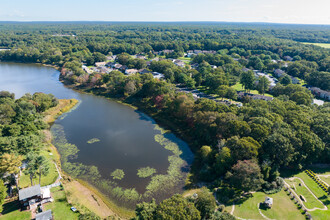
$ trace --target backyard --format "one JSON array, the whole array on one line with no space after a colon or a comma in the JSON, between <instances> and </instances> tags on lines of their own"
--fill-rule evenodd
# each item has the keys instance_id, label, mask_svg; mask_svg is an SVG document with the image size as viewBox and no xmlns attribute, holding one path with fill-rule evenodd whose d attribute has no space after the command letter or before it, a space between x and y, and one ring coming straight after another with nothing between
<instances>
[{"instance_id":1,"label":"backyard","mask_svg":"<svg viewBox=\"0 0 330 220\"><path fill-rule=\"evenodd\" d=\"M75 213L70 209L71 207L69 203L67 201L64 189L60 186L61 187L56 187L51 189L51 193L53 198L54 198L54 202L46 204L44 212L45 211L49 209L51 209L55 220L57 219L61 220L62 219L69 219L71 220L78 219L79 215L78 213Z\"/></svg>"}]
</instances>

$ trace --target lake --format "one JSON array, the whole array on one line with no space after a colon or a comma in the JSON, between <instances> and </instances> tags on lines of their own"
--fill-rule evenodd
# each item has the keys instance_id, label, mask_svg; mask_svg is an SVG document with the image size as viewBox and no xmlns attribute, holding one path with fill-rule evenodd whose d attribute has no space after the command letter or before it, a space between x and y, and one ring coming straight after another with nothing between
<instances>
[{"instance_id":1,"label":"lake","mask_svg":"<svg viewBox=\"0 0 330 220\"><path fill-rule=\"evenodd\" d=\"M169 197L171 194L181 192L183 187L185 176L192 161L193 156L187 145L170 133L163 134L152 119L130 107L102 97L77 92L64 86L59 80L59 71L53 68L34 64L0 63L0 89L16 93L16 99L27 93L41 92L54 95L60 99L76 98L81 103L71 112L58 119L52 127L61 128L67 142L76 146L79 150L76 158L69 160L72 164L80 164L97 167L101 177L93 181L88 178L81 177L96 187L102 192L109 195L111 199L117 200L120 204L124 204L128 201L115 194L112 196L112 190L117 187L119 191L125 192L129 189L134 189L140 196L135 202L152 197L163 199ZM169 185L167 190L166 185L158 186L165 190L161 193L156 193L155 187L150 186L146 189L151 180L160 184L168 181L169 175L170 163L174 158L180 165L174 169L177 176L180 168L180 178L174 177L180 181ZM137 169L148 167L156 169L154 177L141 178L137 174ZM124 178L120 180L113 179L110 174L118 168L124 171ZM92 138L98 141L88 143ZM54 145L57 145L55 137ZM111 185L109 189L106 184ZM176 145L179 149L174 149ZM175 172L172 169L171 174Z\"/></svg>"}]
</instances>

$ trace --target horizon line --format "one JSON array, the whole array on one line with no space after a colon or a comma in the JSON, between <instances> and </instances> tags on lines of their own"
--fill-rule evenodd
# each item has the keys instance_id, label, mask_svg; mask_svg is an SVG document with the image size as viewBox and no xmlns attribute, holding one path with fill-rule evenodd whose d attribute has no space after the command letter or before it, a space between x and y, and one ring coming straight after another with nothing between
<instances>
[{"instance_id":1,"label":"horizon line","mask_svg":"<svg viewBox=\"0 0 330 220\"><path fill-rule=\"evenodd\" d=\"M67 21L55 20L50 21L44 20L35 20L17 21L13 20L9 21L4 20L0 20L0 23L8 22L9 23L35 23L39 22L44 23L57 23L55 22L61 23L70 22L74 23L79 22L85 22L89 23L93 22L108 23L234 23L241 24L239 23L250 24L272 24L293 25L307 25L326 26L330 26L330 24L323 24L315 23L311 24L307 23L282 23L276 22L256 21L117 21L97 20L65 20Z\"/></svg>"}]
</instances>

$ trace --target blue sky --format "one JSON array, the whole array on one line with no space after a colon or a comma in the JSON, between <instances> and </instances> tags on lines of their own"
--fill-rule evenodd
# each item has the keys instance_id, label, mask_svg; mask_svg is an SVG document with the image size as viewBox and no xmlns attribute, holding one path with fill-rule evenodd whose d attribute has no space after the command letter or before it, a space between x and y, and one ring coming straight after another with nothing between
<instances>
[{"instance_id":1,"label":"blue sky","mask_svg":"<svg viewBox=\"0 0 330 220\"><path fill-rule=\"evenodd\" d=\"M83 20L96 21L222 21L245 22L265 22L288 23L319 24L330 24L330 0L57 0L53 1L45 0L0 0L0 21L79 21Z\"/></svg>"}]
</instances>

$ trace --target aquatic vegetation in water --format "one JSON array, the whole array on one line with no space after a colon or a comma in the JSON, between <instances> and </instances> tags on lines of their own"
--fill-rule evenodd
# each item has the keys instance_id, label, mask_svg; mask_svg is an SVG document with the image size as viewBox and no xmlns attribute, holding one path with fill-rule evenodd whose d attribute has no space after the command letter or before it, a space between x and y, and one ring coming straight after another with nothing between
<instances>
[{"instance_id":1,"label":"aquatic vegetation in water","mask_svg":"<svg viewBox=\"0 0 330 220\"><path fill-rule=\"evenodd\" d=\"M117 179L120 180L124 178L125 174L123 170L121 169L117 169L111 173L111 177L112 175L113 179Z\"/></svg>"},{"instance_id":2,"label":"aquatic vegetation in water","mask_svg":"<svg viewBox=\"0 0 330 220\"><path fill-rule=\"evenodd\" d=\"M156 169L149 167L146 167L138 169L138 173L137 174L140 178L144 178L149 177L156 173Z\"/></svg>"},{"instance_id":3,"label":"aquatic vegetation in water","mask_svg":"<svg viewBox=\"0 0 330 220\"><path fill-rule=\"evenodd\" d=\"M88 144L92 144L100 141L101 140L97 138L93 138L87 141Z\"/></svg>"},{"instance_id":4,"label":"aquatic vegetation in water","mask_svg":"<svg viewBox=\"0 0 330 220\"><path fill-rule=\"evenodd\" d=\"M176 193L183 188L187 174L189 170L189 165L192 161L193 157L186 143L179 139L173 134L155 125L155 130L157 130L161 133L155 135L155 141L174 154L168 157L169 165L166 174L156 174L156 169L149 166L137 169L137 175L142 178L152 177L146 187L146 191L142 194L138 193L135 188L126 188L119 186L115 180L122 180L125 175L124 171L121 169L114 170L111 174L111 180L102 178L96 166L89 166L71 161L70 160L78 158L77 157L79 149L74 145L67 142L64 131L62 126L56 124L52 126L52 132L54 136L54 143L61 155L62 169L74 177L84 180L98 187L110 200L114 200L116 203L126 207L134 208L137 203L144 201L148 201L152 198L156 198L160 200L167 198ZM94 143L101 140L94 138L88 141Z\"/></svg>"}]
</instances>

